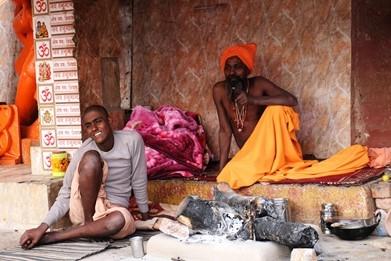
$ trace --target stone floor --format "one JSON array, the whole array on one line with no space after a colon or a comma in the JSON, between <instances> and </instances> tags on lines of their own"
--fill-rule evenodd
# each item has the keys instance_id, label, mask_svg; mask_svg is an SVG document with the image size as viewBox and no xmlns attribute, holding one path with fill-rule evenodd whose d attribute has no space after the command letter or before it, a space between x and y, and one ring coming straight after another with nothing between
<instances>
[{"instance_id":1,"label":"stone floor","mask_svg":"<svg viewBox=\"0 0 391 261\"><path fill-rule=\"evenodd\" d=\"M370 261L391 260L391 237L370 237L366 239L362 240L354 241L349 241L341 240L333 236L324 236L319 243L322 253L318 256L318 260L331 261L341 260Z\"/></svg>"},{"instance_id":2,"label":"stone floor","mask_svg":"<svg viewBox=\"0 0 391 261\"><path fill-rule=\"evenodd\" d=\"M391 237L371 237L364 240L354 241L344 241L339 239L334 236L322 236L317 247L319 251L318 260L377 260L391 260ZM54 183L49 177L45 177L29 175L30 171L27 167L18 169L19 172L17 173L12 169L0 169L0 183L3 183L4 189L11 184L21 186L27 182L34 185L39 184ZM142 259L133 259L130 246L118 249L110 249L86 258L84 260L92 261L111 260L146 260L157 261L160 259L147 256ZM8 249L18 246L18 241L23 229L15 230L7 229L12 227L7 222L8 226L0 227L0 250ZM201 181L195 185L191 182L185 186L175 186L178 187L187 189L181 192L187 195L197 192L208 192L211 190L207 188L209 183ZM32 217L30 212L24 216L23 213L15 213L22 216L31 221ZM151 182L158 188L162 191L162 185L160 181ZM0 207L0 214L11 212L3 207ZM174 192L170 189L166 190L175 195L179 198L179 191ZM22 198L25 204L26 197L19 197L22 191L18 189L19 193L16 197ZM205 189L200 191L199 186L205 185ZM38 193L28 192L30 196ZM5 198L9 201L9 197L3 193ZM314 209L318 210L319 206L316 207L310 206ZM15 178L15 174L18 174L16 181ZM21 207L21 211L26 209ZM41 217L36 219L41 221ZM173 260L180 260L175 258Z\"/></svg>"},{"instance_id":3,"label":"stone floor","mask_svg":"<svg viewBox=\"0 0 391 261\"><path fill-rule=\"evenodd\" d=\"M322 252L318 256L318 260L329 261L345 260L348 261L368 261L391 260L391 237L376 237L372 236L364 240L352 241L347 241L341 240L333 236L327 236L321 235L321 238L317 247ZM126 248L114 249L110 249L86 258L84 260L88 261L117 260L147 260L154 261L165 260L148 256L148 255L141 259L132 258L132 252L130 247L124 247ZM22 231L8 230L0 230L0 250L12 248L18 245L18 241Z\"/></svg>"}]
</instances>

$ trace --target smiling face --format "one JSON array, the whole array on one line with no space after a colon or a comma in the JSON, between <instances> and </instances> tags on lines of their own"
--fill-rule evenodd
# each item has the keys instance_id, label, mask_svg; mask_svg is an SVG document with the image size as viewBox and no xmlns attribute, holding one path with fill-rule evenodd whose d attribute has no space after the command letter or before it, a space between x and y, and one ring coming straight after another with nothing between
<instances>
[{"instance_id":1,"label":"smiling face","mask_svg":"<svg viewBox=\"0 0 391 261\"><path fill-rule=\"evenodd\" d=\"M107 115L101 111L97 110L90 110L84 114L82 122L84 130L88 137L92 138L100 149L104 151L109 151L113 147L114 143L114 138L112 129L110 123L110 121Z\"/></svg>"}]
</instances>

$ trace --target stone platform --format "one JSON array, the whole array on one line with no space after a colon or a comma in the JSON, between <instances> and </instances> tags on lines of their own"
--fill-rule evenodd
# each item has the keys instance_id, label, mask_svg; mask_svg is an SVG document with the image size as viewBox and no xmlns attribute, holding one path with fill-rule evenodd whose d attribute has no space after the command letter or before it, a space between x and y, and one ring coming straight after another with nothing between
<instances>
[{"instance_id":1,"label":"stone platform","mask_svg":"<svg viewBox=\"0 0 391 261\"><path fill-rule=\"evenodd\" d=\"M370 185L354 186L343 187L339 186L313 185L280 185L257 184L237 191L244 195L256 195L271 198L288 198L291 209L291 216L293 221L306 223L319 224L319 213L322 203L330 202L335 204L340 216L344 218L371 218L375 210L375 204L371 194ZM0 166L0 227L19 229L31 228L39 224L45 216L49 208L53 203L62 184L62 179L55 179L47 175L32 175L30 165L17 165L15 166ZM209 181L201 181L174 179L172 180L153 180L148 182L148 192L150 201L171 204L179 204L183 198L189 195L197 195L205 199L212 199L212 194L211 190L216 183ZM64 219L54 227L61 227L68 221Z\"/></svg>"},{"instance_id":2,"label":"stone platform","mask_svg":"<svg viewBox=\"0 0 391 261\"><path fill-rule=\"evenodd\" d=\"M31 166L20 164L13 166L0 166L0 228L15 229L25 229L34 227L40 224L46 215L49 208L54 202L57 196L58 192L62 185L62 179L55 179L48 175L31 175ZM65 218L54 225L54 228L61 227L70 222Z\"/></svg>"},{"instance_id":3,"label":"stone platform","mask_svg":"<svg viewBox=\"0 0 391 261\"><path fill-rule=\"evenodd\" d=\"M351 218L364 219L372 217L376 208L371 194L370 183L359 186L350 186L346 187L342 186L318 185L309 184L307 185L300 185L296 184L286 185L255 184L247 188L240 189L237 192L243 195L255 195L270 198L287 198L289 201L292 221L306 223L319 224L321 204L326 202L335 204L340 217L345 218ZM151 201L171 204L179 204L183 198L189 195L196 195L204 199L212 199L212 189L216 182L206 181L190 181L175 179L177 180L153 180L148 182L149 198Z\"/></svg>"}]
</instances>

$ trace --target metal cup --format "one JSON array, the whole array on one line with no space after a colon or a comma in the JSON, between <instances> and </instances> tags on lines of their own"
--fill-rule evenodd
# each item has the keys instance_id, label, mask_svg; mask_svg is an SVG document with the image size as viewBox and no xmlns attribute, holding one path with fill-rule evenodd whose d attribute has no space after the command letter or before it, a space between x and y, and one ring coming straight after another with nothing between
<instances>
[{"instance_id":1,"label":"metal cup","mask_svg":"<svg viewBox=\"0 0 391 261\"><path fill-rule=\"evenodd\" d=\"M146 254L144 253L143 238L140 236L135 236L130 239L132 253L133 257L137 258L141 258Z\"/></svg>"},{"instance_id":2,"label":"metal cup","mask_svg":"<svg viewBox=\"0 0 391 261\"><path fill-rule=\"evenodd\" d=\"M337 215L337 211L335 205L331 203L324 203L321 205L320 218L320 226L323 233L327 234L331 234L331 232L329 228L328 229L328 224L330 224L333 222Z\"/></svg>"}]
</instances>

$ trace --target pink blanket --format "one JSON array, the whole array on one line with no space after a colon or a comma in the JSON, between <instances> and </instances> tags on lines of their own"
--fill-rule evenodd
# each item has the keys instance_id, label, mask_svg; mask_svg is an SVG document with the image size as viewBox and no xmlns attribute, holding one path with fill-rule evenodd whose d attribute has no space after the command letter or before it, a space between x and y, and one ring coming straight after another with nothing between
<instances>
[{"instance_id":1,"label":"pink blanket","mask_svg":"<svg viewBox=\"0 0 391 261\"><path fill-rule=\"evenodd\" d=\"M207 163L208 155L206 148L205 132L202 126L196 121L197 117L195 113L186 112L171 106L163 106L154 111L151 111L141 106L136 106L133 110L131 116L124 129L135 129L140 133L144 140L146 147L146 154L148 174L148 178L166 178L176 176L190 177L202 171Z\"/></svg>"}]
</instances>

